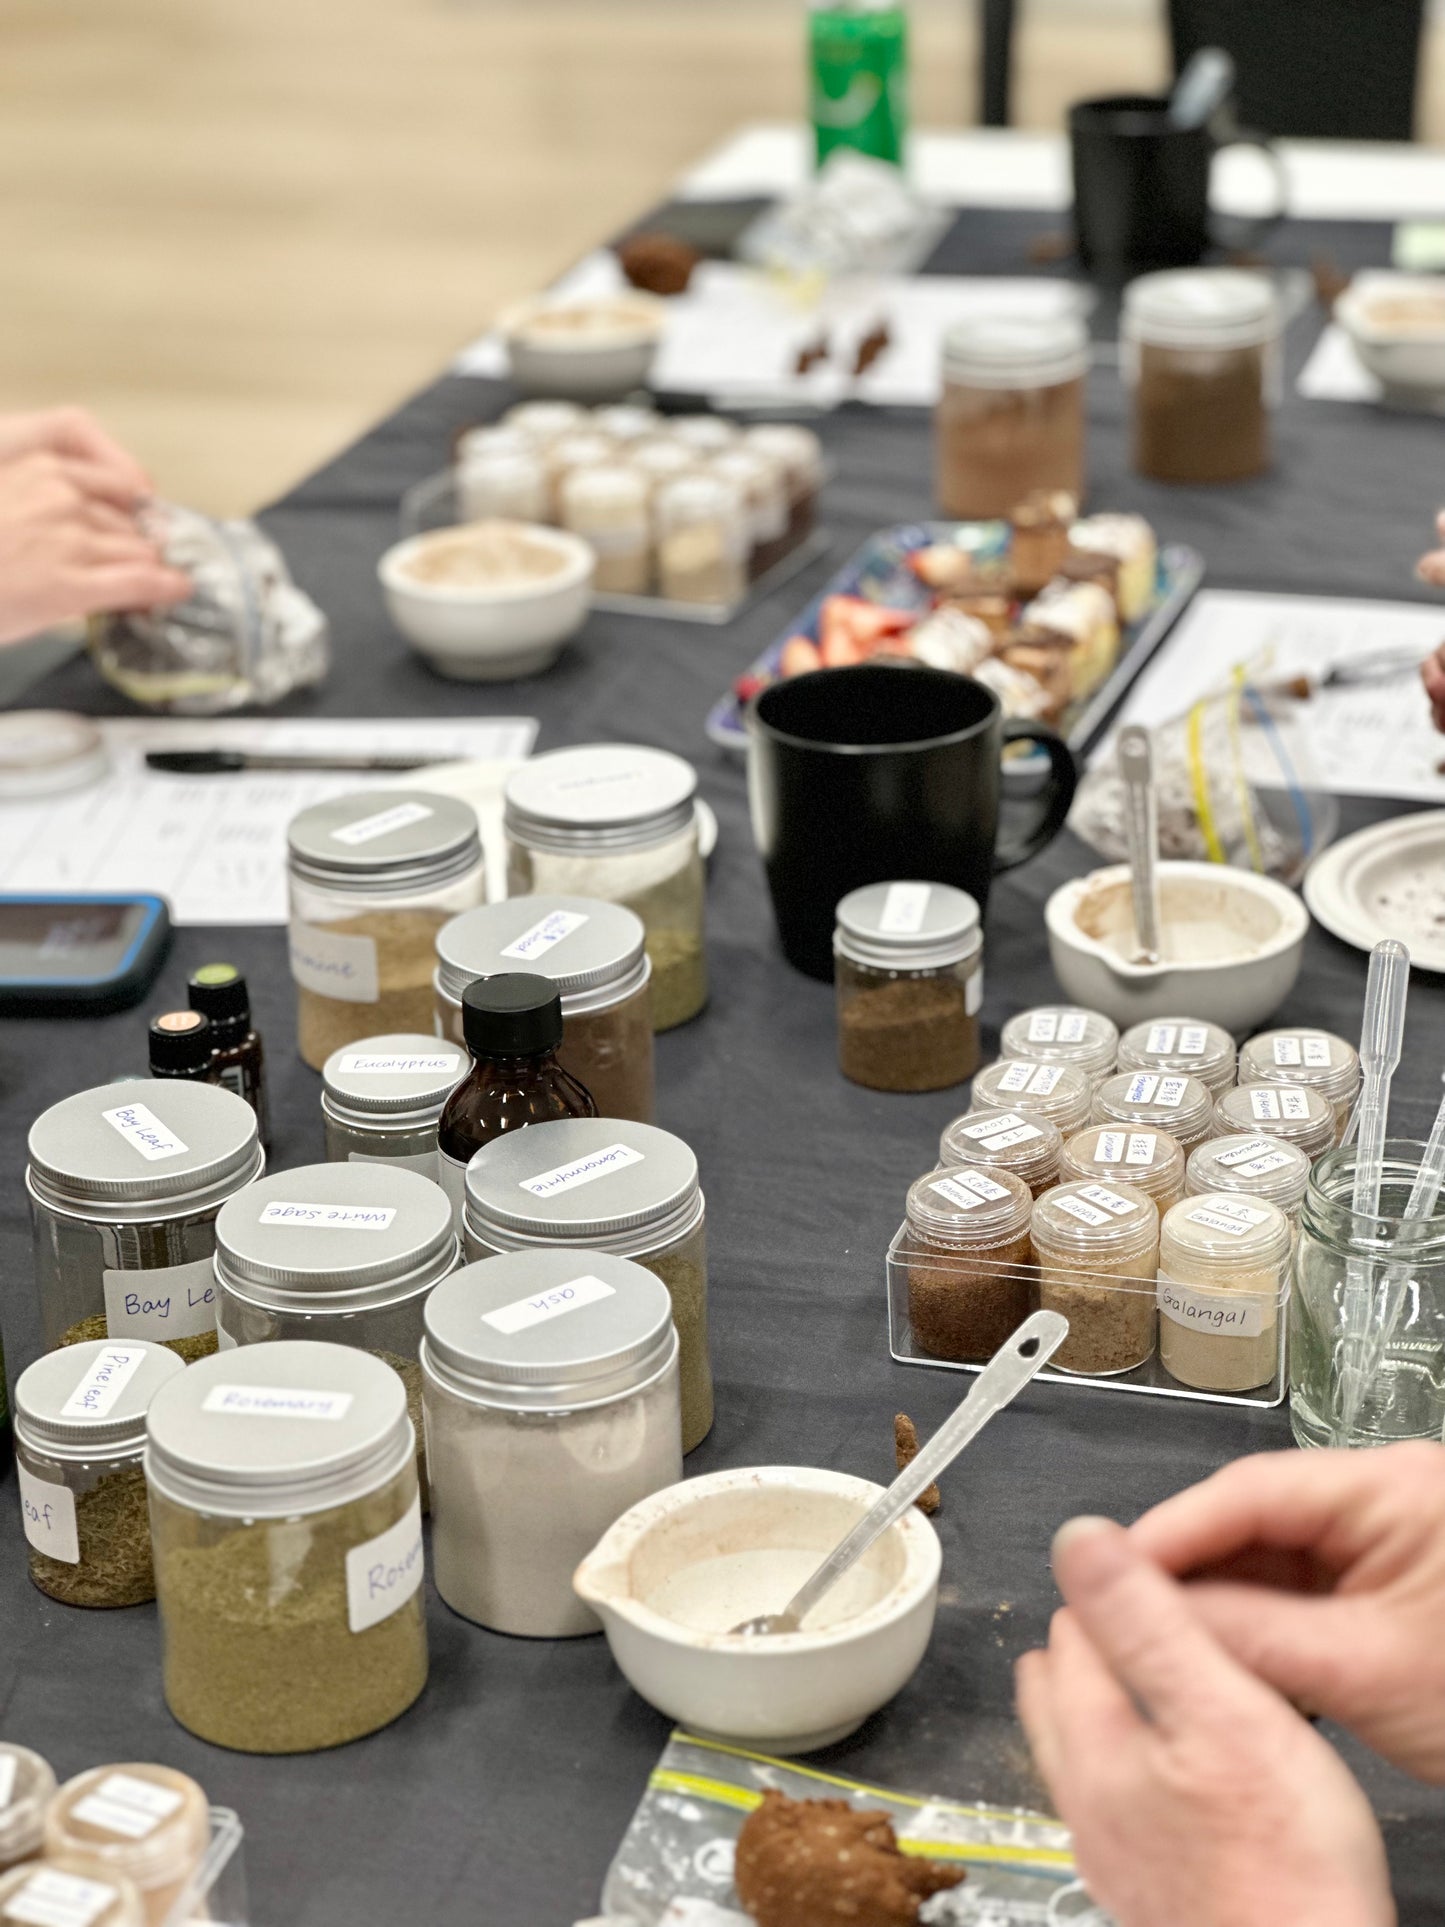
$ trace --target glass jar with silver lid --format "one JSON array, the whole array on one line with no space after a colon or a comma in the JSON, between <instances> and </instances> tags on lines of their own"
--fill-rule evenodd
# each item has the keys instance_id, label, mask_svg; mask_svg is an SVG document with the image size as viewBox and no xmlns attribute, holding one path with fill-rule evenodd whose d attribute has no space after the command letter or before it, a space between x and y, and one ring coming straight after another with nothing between
<instances>
[{"instance_id":1,"label":"glass jar with silver lid","mask_svg":"<svg viewBox=\"0 0 1445 1927\"><path fill-rule=\"evenodd\" d=\"M438 1181L437 1122L448 1094L469 1068L467 1052L450 1042L422 1033L398 1033L362 1039L333 1053L324 1066L321 1105L324 1120L328 1161L393 1164Z\"/></svg>"},{"instance_id":2,"label":"glass jar with silver lid","mask_svg":"<svg viewBox=\"0 0 1445 1927\"><path fill-rule=\"evenodd\" d=\"M705 1207L695 1154L681 1139L655 1127L620 1119L562 1119L511 1132L482 1147L467 1166L464 1229L465 1254L470 1261L504 1251L556 1246L602 1250L633 1259L655 1273L669 1289L680 1342L683 1449L688 1452L709 1432L713 1417L713 1390L708 1348Z\"/></svg>"},{"instance_id":3,"label":"glass jar with silver lid","mask_svg":"<svg viewBox=\"0 0 1445 1927\"><path fill-rule=\"evenodd\" d=\"M451 921L437 937L436 1022L439 1035L462 1044L462 992L475 979L521 970L546 976L561 993L564 1033L557 1060L593 1095L601 1115L651 1122L654 1102L654 1053L651 1005L651 968L641 919L623 906L593 898L530 895L476 908Z\"/></svg>"},{"instance_id":4,"label":"glass jar with silver lid","mask_svg":"<svg viewBox=\"0 0 1445 1927\"><path fill-rule=\"evenodd\" d=\"M596 1631L599 1621L572 1589L572 1572L610 1526L633 1504L682 1479L678 1346L668 1293L654 1273L623 1257L592 1250L527 1249L470 1264L440 1285L427 1300L421 1358L429 1467L433 1497L433 1554L438 1592L453 1610L495 1631L538 1637L569 1637Z\"/></svg>"},{"instance_id":5,"label":"glass jar with silver lid","mask_svg":"<svg viewBox=\"0 0 1445 1927\"><path fill-rule=\"evenodd\" d=\"M850 892L837 906L833 945L840 1070L850 1080L870 1088L893 1091L920 1091L946 1088L974 1075L980 1060L979 1013L983 991L983 940L977 903L967 892L938 882L902 881L871 884Z\"/></svg>"},{"instance_id":6,"label":"glass jar with silver lid","mask_svg":"<svg viewBox=\"0 0 1445 1927\"><path fill-rule=\"evenodd\" d=\"M265 1166L255 1113L245 1101L219 1086L176 1080L148 1080L142 1085L109 1085L75 1094L44 1111L31 1128L26 1183L31 1203L41 1327L49 1348L100 1338L142 1338L170 1344L186 1360L215 1349L214 1222L225 1200L257 1178Z\"/></svg>"},{"instance_id":7,"label":"glass jar with silver lid","mask_svg":"<svg viewBox=\"0 0 1445 1927\"><path fill-rule=\"evenodd\" d=\"M629 745L597 745L556 751L527 761L509 777L504 795L509 895L578 895L622 904L642 919L653 973L651 991L654 1029L662 1031L687 1021L701 1010L708 996L704 935L704 874L695 815L696 772L686 761L667 752Z\"/></svg>"},{"instance_id":8,"label":"glass jar with silver lid","mask_svg":"<svg viewBox=\"0 0 1445 1927\"><path fill-rule=\"evenodd\" d=\"M304 809L289 825L290 965L298 996L298 1047L303 1060L319 1071L335 1050L370 1035L425 1031L431 1020L431 981L436 933L448 919L484 899L484 868L476 812L459 799L420 790L400 789L356 792Z\"/></svg>"}]
</instances>

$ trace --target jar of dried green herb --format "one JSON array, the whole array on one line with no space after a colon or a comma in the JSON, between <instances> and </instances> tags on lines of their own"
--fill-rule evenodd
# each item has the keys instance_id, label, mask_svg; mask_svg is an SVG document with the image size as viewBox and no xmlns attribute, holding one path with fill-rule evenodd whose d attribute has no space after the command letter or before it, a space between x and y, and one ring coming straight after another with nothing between
<instances>
[{"instance_id":1,"label":"jar of dried green herb","mask_svg":"<svg viewBox=\"0 0 1445 1927\"><path fill-rule=\"evenodd\" d=\"M166 1702L179 1723L204 1740L249 1753L301 1753L341 1744L390 1724L417 1699L427 1680L427 1650L422 1592L423 1551L415 1437L398 1375L362 1350L301 1340L234 1349L203 1361L165 1387L150 1409L146 1455Z\"/></svg>"},{"instance_id":2,"label":"jar of dried green herb","mask_svg":"<svg viewBox=\"0 0 1445 1927\"><path fill-rule=\"evenodd\" d=\"M121 1608L155 1597L143 1462L147 1408L161 1387L186 1369L171 1349L144 1341L116 1342L101 1340L48 1353L22 1373L15 1388L15 1448L20 1500L32 1582L49 1596L69 1605Z\"/></svg>"},{"instance_id":3,"label":"jar of dried green herb","mask_svg":"<svg viewBox=\"0 0 1445 1927\"><path fill-rule=\"evenodd\" d=\"M834 955L840 1069L851 1081L873 1089L910 1092L947 1088L971 1076L981 1060L978 1017L983 995L982 938L978 905L966 892L942 883L884 882L854 890L837 904Z\"/></svg>"},{"instance_id":4,"label":"jar of dried green herb","mask_svg":"<svg viewBox=\"0 0 1445 1927\"><path fill-rule=\"evenodd\" d=\"M466 1053L455 1045L421 1033L397 1033L362 1039L333 1053L324 1066L321 1102L329 1161L365 1164L385 1163L414 1171L439 1183L437 1124L448 1094L470 1067Z\"/></svg>"},{"instance_id":5,"label":"jar of dried green herb","mask_svg":"<svg viewBox=\"0 0 1445 1927\"><path fill-rule=\"evenodd\" d=\"M0 1875L38 1855L42 1846L44 1817L55 1791L56 1777L48 1762L32 1750L10 1742L0 1741Z\"/></svg>"}]
</instances>

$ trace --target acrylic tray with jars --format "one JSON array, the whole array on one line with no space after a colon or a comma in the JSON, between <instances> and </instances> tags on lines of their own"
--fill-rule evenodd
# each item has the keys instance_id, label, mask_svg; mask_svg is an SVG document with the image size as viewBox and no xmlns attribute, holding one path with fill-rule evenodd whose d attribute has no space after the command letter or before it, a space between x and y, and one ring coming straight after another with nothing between
<instances>
[{"instance_id":1,"label":"acrylic tray with jars","mask_svg":"<svg viewBox=\"0 0 1445 1927\"><path fill-rule=\"evenodd\" d=\"M882 529L869 537L790 626L757 658L707 714L708 738L725 749L745 753L748 739L743 712L758 689L791 674L789 646L798 637L814 645L825 645L825 603L843 597L850 607L838 613L839 628L858 632L841 635L837 648L822 647L824 667L862 660L881 646L886 654L907 655L889 635L888 615L903 618L892 627L900 632L934 609L940 597L921 577L914 561L921 551L942 546L963 550L982 571L1005 564L1010 544L1010 524L1003 520L974 522L928 521ZM1120 627L1118 654L1107 675L1083 698L1066 706L1056 723L1076 753L1086 754L1098 741L1113 713L1184 611L1204 576L1204 558L1186 543L1168 543L1158 549L1153 599L1137 619ZM875 617L858 605L874 605ZM856 609L857 625L847 618Z\"/></svg>"},{"instance_id":2,"label":"acrylic tray with jars","mask_svg":"<svg viewBox=\"0 0 1445 1927\"><path fill-rule=\"evenodd\" d=\"M210 1839L194 1875L168 1913L164 1927L194 1927L194 1923L208 1923L208 1927L248 1927L249 1918L242 1846L244 1829L237 1815L229 1808L214 1806L210 1808Z\"/></svg>"},{"instance_id":3,"label":"acrylic tray with jars","mask_svg":"<svg viewBox=\"0 0 1445 1927\"><path fill-rule=\"evenodd\" d=\"M1244 1390L1213 1390L1183 1382L1166 1368L1159 1351L1158 1280L1134 1277L1073 1274L1080 1282L1057 1292L1041 1293L1038 1265L990 1264L983 1274L976 1256L962 1263L933 1248L925 1256L930 1273L957 1273L960 1289L1017 1295L1017 1319L1010 1309L990 1314L991 1329L981 1343L976 1361L940 1357L924 1349L915 1337L910 1308L910 1258L922 1255L906 1223L895 1235L886 1254L890 1355L900 1364L977 1374L1006 1333L1042 1304L1072 1318L1072 1329L1058 1355L1081 1343L1092 1352L1088 1370L1066 1370L1055 1364L1038 1372L1038 1380L1115 1392L1266 1409L1283 1404L1287 1390L1288 1278L1276 1293L1252 1298L1256 1321L1267 1333L1270 1314L1274 1316L1276 1336L1272 1350L1273 1372L1265 1382ZM1208 1345L1198 1377L1231 1376L1213 1367L1222 1345L1251 1342L1190 1331L1184 1335L1196 1346ZM1099 1331L1091 1332L1067 1303L1083 1289L1094 1303ZM1148 1357L1122 1368L1113 1361L1141 1354L1153 1331Z\"/></svg>"}]
</instances>

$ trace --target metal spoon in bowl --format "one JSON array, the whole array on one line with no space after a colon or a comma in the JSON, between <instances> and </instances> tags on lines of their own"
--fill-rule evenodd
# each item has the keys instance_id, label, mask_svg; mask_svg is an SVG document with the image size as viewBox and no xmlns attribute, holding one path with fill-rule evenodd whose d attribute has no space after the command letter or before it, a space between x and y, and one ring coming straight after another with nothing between
<instances>
[{"instance_id":1,"label":"metal spoon in bowl","mask_svg":"<svg viewBox=\"0 0 1445 1927\"><path fill-rule=\"evenodd\" d=\"M997 1412L1006 1407L1049 1359L1068 1333L1068 1321L1058 1313L1041 1309L1025 1320L985 1366L956 1410L822 1563L780 1612L757 1616L729 1629L733 1635L785 1634L800 1630L802 1621L841 1577L905 1512Z\"/></svg>"},{"instance_id":2,"label":"metal spoon in bowl","mask_svg":"<svg viewBox=\"0 0 1445 1927\"><path fill-rule=\"evenodd\" d=\"M1129 725L1119 731L1117 757L1125 789L1125 825L1130 867L1137 952L1134 962L1153 965L1160 961L1162 946L1160 897L1158 879L1158 814L1152 764L1152 750L1148 731L1137 725Z\"/></svg>"}]
</instances>

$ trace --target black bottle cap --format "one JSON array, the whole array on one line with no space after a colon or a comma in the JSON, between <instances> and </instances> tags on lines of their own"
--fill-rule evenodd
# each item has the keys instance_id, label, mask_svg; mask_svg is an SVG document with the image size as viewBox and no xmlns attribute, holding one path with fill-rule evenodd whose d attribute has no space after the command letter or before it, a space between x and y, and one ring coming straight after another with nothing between
<instances>
[{"instance_id":1,"label":"black bottle cap","mask_svg":"<svg viewBox=\"0 0 1445 1927\"><path fill-rule=\"evenodd\" d=\"M235 966L228 963L214 963L201 967L190 979L188 985L188 1002L191 1009L202 1013L213 1022L227 1024L246 1022L250 1014L249 995L245 979Z\"/></svg>"},{"instance_id":2,"label":"black bottle cap","mask_svg":"<svg viewBox=\"0 0 1445 1927\"><path fill-rule=\"evenodd\" d=\"M152 1072L160 1074L183 1074L201 1069L209 1063L214 1049L214 1041L211 1024L204 1014L188 1009L164 1013L151 1020L149 1028L149 1059Z\"/></svg>"},{"instance_id":3,"label":"black bottle cap","mask_svg":"<svg viewBox=\"0 0 1445 1927\"><path fill-rule=\"evenodd\" d=\"M536 1055L556 1048L563 1036L561 995L550 980L532 973L502 973L476 980L467 986L462 997L464 1041L471 1054L478 1059L515 1055Z\"/></svg>"}]
</instances>

